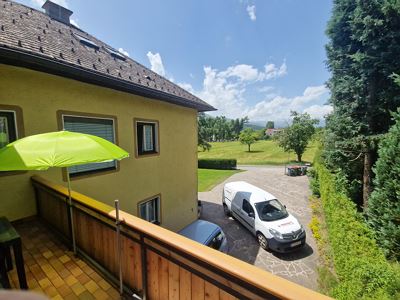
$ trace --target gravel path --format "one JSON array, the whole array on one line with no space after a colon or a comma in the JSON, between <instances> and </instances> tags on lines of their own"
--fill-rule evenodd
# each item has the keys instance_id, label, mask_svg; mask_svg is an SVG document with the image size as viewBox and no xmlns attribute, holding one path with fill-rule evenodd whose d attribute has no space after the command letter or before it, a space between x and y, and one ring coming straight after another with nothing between
<instances>
[{"instance_id":1,"label":"gravel path","mask_svg":"<svg viewBox=\"0 0 400 300\"><path fill-rule=\"evenodd\" d=\"M203 209L201 218L212 222L221 226L226 234L228 239L229 249L229 254L237 258L308 288L317 290L317 276L318 256L316 243L308 226L311 219L311 210L308 199L310 193L307 176L291 177L284 175L284 167L256 166L240 166L239 168L246 171L234 175L208 192L199 192L199 200L203 201ZM269 252L260 248L254 236L238 222L234 219L225 217L222 207L221 198L224 183L241 180L246 181L259 187L271 193L287 206L288 211L294 215L306 229L307 237L305 247L296 252L288 254L278 254Z\"/></svg>"}]
</instances>

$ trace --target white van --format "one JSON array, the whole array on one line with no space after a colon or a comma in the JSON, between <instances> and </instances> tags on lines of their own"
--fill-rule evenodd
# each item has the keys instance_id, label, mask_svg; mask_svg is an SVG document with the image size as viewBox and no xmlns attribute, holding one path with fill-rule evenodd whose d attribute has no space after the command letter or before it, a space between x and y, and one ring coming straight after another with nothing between
<instances>
[{"instance_id":1,"label":"white van","mask_svg":"<svg viewBox=\"0 0 400 300\"><path fill-rule=\"evenodd\" d=\"M306 235L305 231L303 227L294 216L287 212L286 207L279 202L273 195L255 186L243 181L231 182L224 185L222 200L225 215L231 215L242 224L256 236L261 247L265 249L270 249L279 252L289 252L299 248L305 245Z\"/></svg>"}]
</instances>

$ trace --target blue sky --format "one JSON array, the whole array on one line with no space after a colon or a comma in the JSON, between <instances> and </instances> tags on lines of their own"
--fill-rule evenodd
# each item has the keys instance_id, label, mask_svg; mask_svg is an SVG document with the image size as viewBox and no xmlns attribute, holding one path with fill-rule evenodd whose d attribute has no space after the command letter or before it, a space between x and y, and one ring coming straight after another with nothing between
<instances>
[{"instance_id":1,"label":"blue sky","mask_svg":"<svg viewBox=\"0 0 400 300\"><path fill-rule=\"evenodd\" d=\"M264 123L268 120L273 120L279 124L284 124L289 118L290 110L305 111L320 119L332 109L326 104L329 94L324 84L330 76L325 66L326 56L324 46L328 42L324 33L332 6L331 0L191 0L150 0L142 1L124 0L112 1L90 0L54 0L73 11L72 20L83 30L93 35L190 91L219 109L214 115L224 115L230 118L249 116L251 121ZM38 9L44 0L19 0L19 2Z\"/></svg>"}]
</instances>

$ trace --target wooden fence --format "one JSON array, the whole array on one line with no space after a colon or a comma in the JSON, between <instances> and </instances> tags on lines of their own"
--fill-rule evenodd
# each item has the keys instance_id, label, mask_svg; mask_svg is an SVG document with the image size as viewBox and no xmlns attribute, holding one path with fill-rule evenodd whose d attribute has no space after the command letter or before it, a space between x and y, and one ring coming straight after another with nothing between
<instances>
[{"instance_id":1,"label":"wooden fence","mask_svg":"<svg viewBox=\"0 0 400 300\"><path fill-rule=\"evenodd\" d=\"M310 299L328 299L327 297L264 271L244 262L192 241L175 233L126 213L120 211L120 217L123 221L121 227L122 269L125 293L137 296L142 299ZM112 282L117 286L119 270L117 256L115 217L114 208L76 192L72 192L73 204L73 216L78 254L90 262ZM32 180L36 196L38 215L41 219L59 233L67 242L71 244L71 220L67 203L67 189L35 175Z\"/></svg>"}]
</instances>

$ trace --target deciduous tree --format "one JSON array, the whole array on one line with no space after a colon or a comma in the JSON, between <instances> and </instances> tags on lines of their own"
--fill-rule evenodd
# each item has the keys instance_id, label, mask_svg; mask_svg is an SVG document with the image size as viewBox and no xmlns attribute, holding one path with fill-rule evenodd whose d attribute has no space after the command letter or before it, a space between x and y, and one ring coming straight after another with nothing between
<instances>
[{"instance_id":1,"label":"deciduous tree","mask_svg":"<svg viewBox=\"0 0 400 300\"><path fill-rule=\"evenodd\" d=\"M290 152L292 151L296 153L298 162L301 162L302 156L306 149L315 131L315 126L319 121L315 119L312 119L308 113L300 114L292 110L291 115L293 118L292 124L275 136L279 146L283 148L285 152Z\"/></svg>"},{"instance_id":2,"label":"deciduous tree","mask_svg":"<svg viewBox=\"0 0 400 300\"><path fill-rule=\"evenodd\" d=\"M242 144L246 144L248 147L248 152L252 151L251 150L251 145L255 143L257 140L259 135L258 134L258 133L251 128L246 128L240 133L239 138L239 140Z\"/></svg>"}]
</instances>

